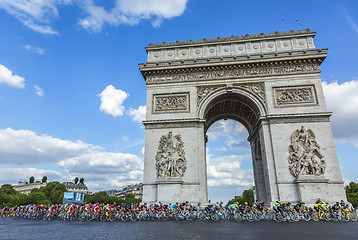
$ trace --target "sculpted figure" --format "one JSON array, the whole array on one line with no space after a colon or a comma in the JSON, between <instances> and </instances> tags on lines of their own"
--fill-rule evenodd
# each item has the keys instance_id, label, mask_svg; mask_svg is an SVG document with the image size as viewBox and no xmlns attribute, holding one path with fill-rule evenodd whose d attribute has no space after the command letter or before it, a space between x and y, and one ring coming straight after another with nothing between
<instances>
[{"instance_id":1,"label":"sculpted figure","mask_svg":"<svg viewBox=\"0 0 358 240\"><path fill-rule=\"evenodd\" d=\"M184 175L186 168L186 162L184 148L184 144L182 140L180 134L173 137L172 132L169 132L167 136L163 135L160 140L158 149L156 157L156 161L157 177L160 178L166 178L181 177Z\"/></svg>"},{"instance_id":2,"label":"sculpted figure","mask_svg":"<svg viewBox=\"0 0 358 240\"><path fill-rule=\"evenodd\" d=\"M293 176L297 177L300 175L323 175L325 171L326 164L321 153L319 144L315 141L315 136L312 130L308 129L306 130L302 125L301 129L294 131L291 137L291 143L292 143L289 147L290 158L289 159L289 166L290 172Z\"/></svg>"}]
</instances>

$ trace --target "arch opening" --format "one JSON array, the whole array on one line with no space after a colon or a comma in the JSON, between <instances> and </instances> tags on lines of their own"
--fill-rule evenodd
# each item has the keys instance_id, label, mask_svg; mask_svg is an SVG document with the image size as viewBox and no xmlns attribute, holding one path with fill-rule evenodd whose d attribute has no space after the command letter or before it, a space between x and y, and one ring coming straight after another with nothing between
<instances>
[{"instance_id":1,"label":"arch opening","mask_svg":"<svg viewBox=\"0 0 358 240\"><path fill-rule=\"evenodd\" d=\"M210 100L207 104L204 111L205 127L204 125L205 137L205 145L207 154L213 154L208 152L208 147L212 149L222 149L222 146L214 147L215 143L210 142L212 135L212 128L215 129L217 124L222 125L229 122L235 122L236 128L241 129L240 136L237 136L236 142L239 142L243 148L241 151L234 151L227 146L230 151L229 155L218 154L217 162L213 162L207 158L207 174L209 193L209 199L213 191L212 171L216 171L217 175L229 176L232 173L229 166L234 166L234 171L237 171L237 175L232 179L226 179L228 184L232 184L233 188L226 191L231 193L240 194L244 190L253 187L256 199L262 200L266 201L267 191L265 181L266 174L262 159L263 154L261 146L261 140L259 134L254 134L257 132L261 115L260 108L257 104L246 96L232 92L228 93L226 92ZM238 129L233 128L232 130L226 133L228 138L232 138L232 134ZM225 170L222 174L215 169L215 164L219 164L223 165L217 169ZM255 183L250 187L250 181ZM222 139L221 143L226 141ZM244 161L251 159L253 161ZM247 137L247 140L242 137ZM224 169L226 165L228 168Z\"/></svg>"},{"instance_id":2,"label":"arch opening","mask_svg":"<svg viewBox=\"0 0 358 240\"><path fill-rule=\"evenodd\" d=\"M208 183L208 199L213 202L222 201L225 203L236 196L241 195L244 190L251 189L254 185L254 178L250 144L247 140L248 134L247 128L237 121L232 119L222 120L224 119L215 122L210 126L207 132L208 138L209 139L206 145L207 185Z\"/></svg>"}]
</instances>

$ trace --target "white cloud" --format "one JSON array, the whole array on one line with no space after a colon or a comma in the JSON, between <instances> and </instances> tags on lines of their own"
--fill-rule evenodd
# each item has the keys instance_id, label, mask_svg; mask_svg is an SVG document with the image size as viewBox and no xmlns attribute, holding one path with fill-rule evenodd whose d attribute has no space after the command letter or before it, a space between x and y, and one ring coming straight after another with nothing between
<instances>
[{"instance_id":1,"label":"white cloud","mask_svg":"<svg viewBox=\"0 0 358 240\"><path fill-rule=\"evenodd\" d=\"M0 129L0 163L27 164L32 164L44 162L56 162L63 158L73 157L82 154L91 152L100 149L100 147L84 143L81 141L74 142L67 140L58 139L48 135L39 135L29 130L14 130L10 128L5 129Z\"/></svg>"},{"instance_id":2,"label":"white cloud","mask_svg":"<svg viewBox=\"0 0 358 240\"><path fill-rule=\"evenodd\" d=\"M120 24L128 24L132 25L137 24L142 20L146 19L151 21L154 27L159 27L164 19L168 19L182 15L186 7L187 0L117 0L105 1L114 7L110 9L103 6L97 5L94 0L9 0L0 0L0 7L19 20L26 26L35 31L47 35L60 35L57 31L52 28L51 24L51 20L59 16L59 7L64 5L77 4L83 11L83 17L78 20L79 25L88 30L94 32L101 32L105 25L116 26Z\"/></svg>"},{"instance_id":3,"label":"white cloud","mask_svg":"<svg viewBox=\"0 0 358 240\"><path fill-rule=\"evenodd\" d=\"M117 89L113 86L112 85L108 85L99 95L101 97L101 101L100 110L104 111L104 112L113 116L113 117L122 116L125 109L123 105L122 105L124 101L129 95L129 94L119 89Z\"/></svg>"},{"instance_id":4,"label":"white cloud","mask_svg":"<svg viewBox=\"0 0 358 240\"><path fill-rule=\"evenodd\" d=\"M243 161L251 160L251 154L245 155L236 155L222 156L217 158L211 159L207 164L208 187L222 186L224 187L227 186L246 187L248 188L253 186L253 170L251 169L243 170L241 167Z\"/></svg>"},{"instance_id":5,"label":"white cloud","mask_svg":"<svg viewBox=\"0 0 358 240\"><path fill-rule=\"evenodd\" d=\"M123 136L122 139L127 142L129 140L128 136Z\"/></svg>"},{"instance_id":6,"label":"white cloud","mask_svg":"<svg viewBox=\"0 0 358 240\"><path fill-rule=\"evenodd\" d=\"M133 121L135 121L141 123L145 120L146 116L146 106L139 106L138 109L134 109L132 108L128 111L128 115L132 116L133 117Z\"/></svg>"},{"instance_id":7,"label":"white cloud","mask_svg":"<svg viewBox=\"0 0 358 240\"><path fill-rule=\"evenodd\" d=\"M333 112L331 119L332 124L332 128L334 136L337 141L349 142L354 143L358 148L358 110L358 80L354 80L340 84L336 82L330 83L323 82L322 84L324 92L328 110Z\"/></svg>"},{"instance_id":8,"label":"white cloud","mask_svg":"<svg viewBox=\"0 0 358 240\"><path fill-rule=\"evenodd\" d=\"M39 47L28 45L24 45L24 47L25 49L36 53L41 55L45 53L45 49Z\"/></svg>"},{"instance_id":9,"label":"white cloud","mask_svg":"<svg viewBox=\"0 0 358 240\"><path fill-rule=\"evenodd\" d=\"M358 25L346 11L344 11L344 14L349 24L353 30L357 33L358 33Z\"/></svg>"},{"instance_id":10,"label":"white cloud","mask_svg":"<svg viewBox=\"0 0 358 240\"><path fill-rule=\"evenodd\" d=\"M44 90L39 87L38 85L34 85L34 87L36 91L36 93L37 95L42 97L43 95L44 97Z\"/></svg>"},{"instance_id":11,"label":"white cloud","mask_svg":"<svg viewBox=\"0 0 358 240\"><path fill-rule=\"evenodd\" d=\"M235 150L249 150L249 143L247 140L248 133L245 127L240 123L234 120L229 119L227 120L221 120L216 122L211 126L207 132L209 144L214 142L220 144L224 142L226 146L222 146L214 149L218 151Z\"/></svg>"},{"instance_id":12,"label":"white cloud","mask_svg":"<svg viewBox=\"0 0 358 240\"><path fill-rule=\"evenodd\" d=\"M17 87L20 88L24 88L25 84L25 80L24 78L17 75L13 75L12 71L7 68L3 65L0 64L0 83L5 83L11 86Z\"/></svg>"},{"instance_id":13,"label":"white cloud","mask_svg":"<svg viewBox=\"0 0 358 240\"><path fill-rule=\"evenodd\" d=\"M64 5L71 4L73 0L2 0L0 3L0 7L6 10L10 14L22 22L26 26L33 30L46 35L58 35L57 31L52 29L50 25L50 20L55 17L59 15L58 9L57 9L59 5Z\"/></svg>"},{"instance_id":14,"label":"white cloud","mask_svg":"<svg viewBox=\"0 0 358 240\"><path fill-rule=\"evenodd\" d=\"M9 128L0 130L0 164L29 165L34 166L54 163L66 173L62 176L59 172L51 170L44 170L33 168L0 168L0 184L5 183L15 183L21 179L27 179L34 174L37 179L45 175L51 180L64 181L72 181L76 176L86 178L84 179L91 191L95 191L112 188L118 188L124 185L141 182L143 175L143 159L133 154L109 152L104 151L101 147L79 141L75 142L60 139L45 135L39 135L34 132L27 130L14 130Z\"/></svg>"},{"instance_id":15,"label":"white cloud","mask_svg":"<svg viewBox=\"0 0 358 240\"><path fill-rule=\"evenodd\" d=\"M59 172L51 170L38 169L34 168L0 168L0 183L4 184L5 183L13 184L19 182L17 181L22 180L29 181L30 176L34 176L35 180L42 180L42 176L47 176L49 182L50 181L57 181L61 178L61 174Z\"/></svg>"},{"instance_id":16,"label":"white cloud","mask_svg":"<svg viewBox=\"0 0 358 240\"><path fill-rule=\"evenodd\" d=\"M154 27L159 27L163 20L164 19L168 19L182 15L186 7L187 0L170 0L172 1L164 0L116 0L115 6L111 9L107 10L103 7L95 4L93 0L82 0L80 6L88 16L79 20L79 24L86 29L95 32L101 32L104 25L106 24L116 26L120 24L138 24L140 20L147 19L151 21Z\"/></svg>"},{"instance_id":17,"label":"white cloud","mask_svg":"<svg viewBox=\"0 0 358 240\"><path fill-rule=\"evenodd\" d=\"M217 151L223 152L228 150L226 147L222 146L214 149Z\"/></svg>"},{"instance_id":18,"label":"white cloud","mask_svg":"<svg viewBox=\"0 0 358 240\"><path fill-rule=\"evenodd\" d=\"M69 175L69 178L72 179L76 176L84 177L88 186L94 190L100 190L112 188L118 188L124 185L141 182L143 175L143 160L137 156L132 154L105 152L93 152L72 157L58 162L58 166L64 168Z\"/></svg>"}]
</instances>

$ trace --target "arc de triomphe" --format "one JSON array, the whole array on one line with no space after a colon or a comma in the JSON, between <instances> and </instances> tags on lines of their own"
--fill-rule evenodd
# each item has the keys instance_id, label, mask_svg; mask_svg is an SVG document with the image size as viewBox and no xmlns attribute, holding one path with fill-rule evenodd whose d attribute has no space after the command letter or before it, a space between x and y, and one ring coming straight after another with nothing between
<instances>
[{"instance_id":1,"label":"arc de triomphe","mask_svg":"<svg viewBox=\"0 0 358 240\"><path fill-rule=\"evenodd\" d=\"M346 198L329 120L331 113L327 111L320 78L320 66L327 54L327 49L316 49L313 40L315 33L307 30L243 36L168 43L150 44L146 49L148 56L147 63L138 65L147 85L147 110L145 124L144 185L143 202L174 202L178 201L207 202L206 132L210 125L221 119L234 119L243 124L249 132L248 140L251 146L257 199L271 203L277 200L295 202L300 200L310 204L319 197L323 200L332 202Z\"/></svg>"}]
</instances>

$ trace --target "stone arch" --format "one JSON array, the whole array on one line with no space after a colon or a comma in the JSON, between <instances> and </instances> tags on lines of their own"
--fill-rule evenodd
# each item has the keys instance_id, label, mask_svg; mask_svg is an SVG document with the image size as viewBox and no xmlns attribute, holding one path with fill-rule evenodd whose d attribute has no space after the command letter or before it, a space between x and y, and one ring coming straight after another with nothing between
<instances>
[{"instance_id":1,"label":"stone arch","mask_svg":"<svg viewBox=\"0 0 358 240\"><path fill-rule=\"evenodd\" d=\"M205 150L205 134L211 124L221 118L231 118L240 122L248 129L252 155L255 181L258 198L270 203L277 200L312 203L319 197L327 202L345 198L344 188L334 144L329 118L331 113L327 112L321 83L320 66L327 55L327 49L316 49L313 39L316 32L305 30L202 40L154 44L150 44L146 49L148 56L147 62L138 66L147 84L147 104L145 126L145 143L143 189L143 202L171 202L176 201L207 202L207 180ZM316 162L307 167L301 160ZM169 165L175 174L160 174L168 171Z\"/></svg>"},{"instance_id":2,"label":"stone arch","mask_svg":"<svg viewBox=\"0 0 358 240\"><path fill-rule=\"evenodd\" d=\"M259 120L266 116L267 110L263 99L262 99L255 94L245 89L238 87L233 87L229 89L225 87L222 87L215 90L203 98L198 107L198 118L204 120L205 120L205 132L215 122L221 119L230 118L243 124L251 135L254 131L256 126L259 122Z\"/></svg>"},{"instance_id":3,"label":"stone arch","mask_svg":"<svg viewBox=\"0 0 358 240\"><path fill-rule=\"evenodd\" d=\"M222 119L232 119L241 123L247 130L249 134L248 139L250 143L253 170L254 174L256 198L265 201L271 201L271 200L267 193L271 190L267 189L269 182L268 176L269 172L266 165L262 161L263 155L260 142L264 142L263 135L256 134L259 130L260 126L260 122L266 115L266 111L265 102L255 94L239 87L229 89L222 87L224 88L219 88L206 96L199 104L198 109L199 119L204 120L205 147L208 140L206 133L212 124Z\"/></svg>"}]
</instances>

